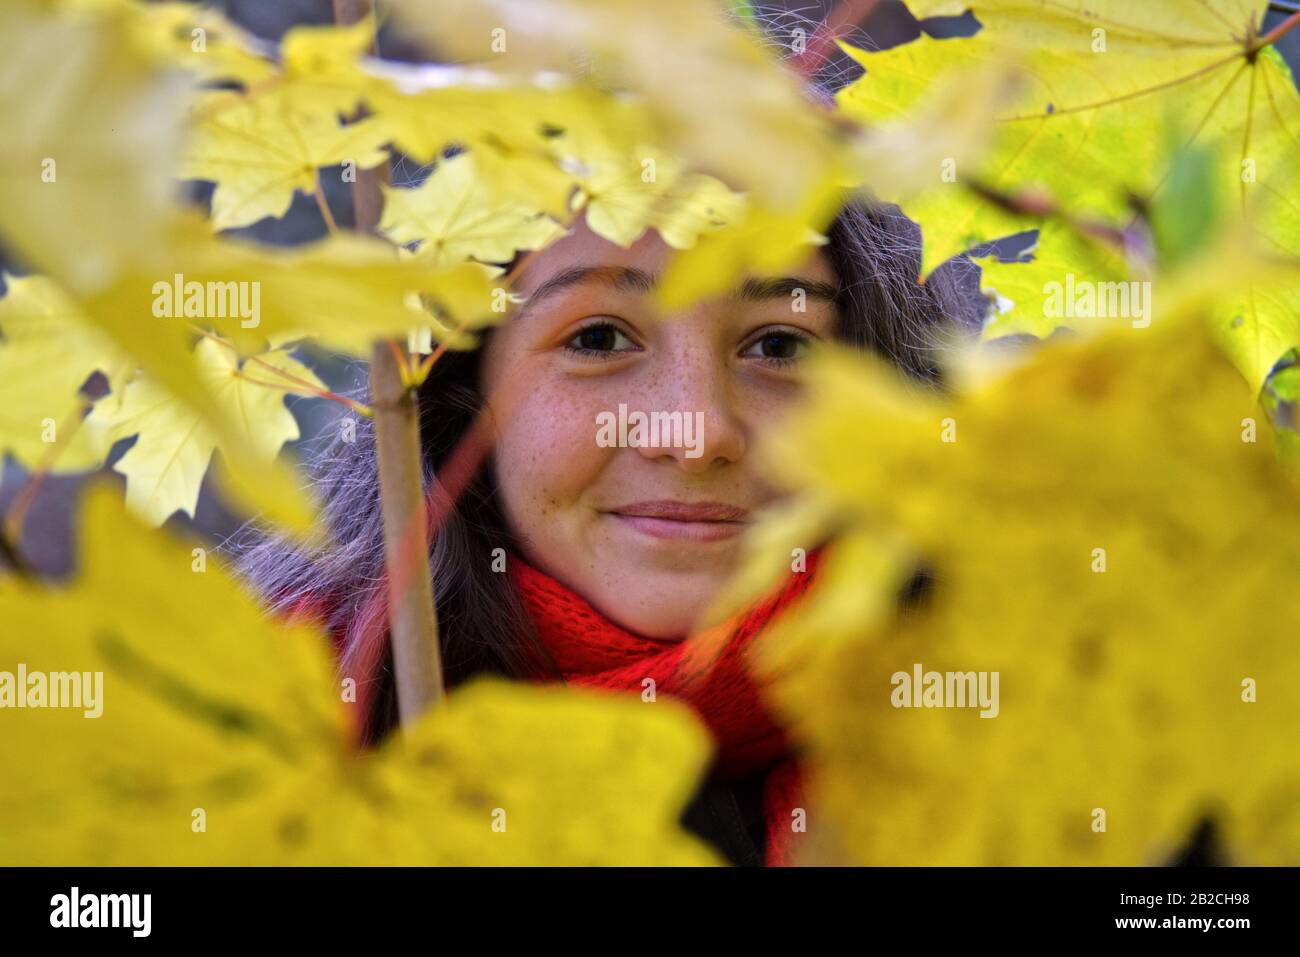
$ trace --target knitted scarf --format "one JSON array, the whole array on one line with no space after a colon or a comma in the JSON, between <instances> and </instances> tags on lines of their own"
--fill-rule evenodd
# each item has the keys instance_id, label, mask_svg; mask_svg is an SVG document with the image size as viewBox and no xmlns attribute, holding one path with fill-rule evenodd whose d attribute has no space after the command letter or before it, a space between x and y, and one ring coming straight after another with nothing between
<instances>
[{"instance_id":1,"label":"knitted scarf","mask_svg":"<svg viewBox=\"0 0 1300 957\"><path fill-rule=\"evenodd\" d=\"M540 640L550 654L563 682L641 694L645 677L654 679L656 691L685 702L700 718L714 738L715 754L709 776L722 783L766 769L762 789L762 808L765 825L764 866L789 866L802 833L792 830L792 810L805 807L803 771L781 726L760 698L760 689L749 671L746 654L767 623L805 593L815 574L820 552L809 551L806 571L793 577L775 594L724 624L683 641L669 642L643 637L613 624L577 593L514 555L508 565ZM311 595L291 604L285 613L287 618L314 618L324 624L330 621L336 603ZM340 651L346 632L346 623L336 622L331 632Z\"/></svg>"},{"instance_id":2,"label":"knitted scarf","mask_svg":"<svg viewBox=\"0 0 1300 957\"><path fill-rule=\"evenodd\" d=\"M792 809L804 808L802 771L788 738L764 703L746 662L746 653L768 622L805 592L813 576L817 552L812 552L805 572L794 576L777 593L723 625L684 641L670 642L643 637L612 623L576 592L513 555L509 566L543 646L550 652L564 682L641 694L644 678L654 679L656 692L686 702L712 733L716 749L711 775L721 783L768 768L763 784L762 805L766 839L764 866L789 866L802 833L792 830Z\"/></svg>"}]
</instances>

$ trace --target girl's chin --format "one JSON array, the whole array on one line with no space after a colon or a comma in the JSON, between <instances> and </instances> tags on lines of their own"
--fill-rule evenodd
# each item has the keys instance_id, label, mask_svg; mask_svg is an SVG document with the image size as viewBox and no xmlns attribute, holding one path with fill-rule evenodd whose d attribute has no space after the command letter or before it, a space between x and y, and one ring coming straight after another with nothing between
<instances>
[{"instance_id":1,"label":"girl's chin","mask_svg":"<svg viewBox=\"0 0 1300 957\"><path fill-rule=\"evenodd\" d=\"M639 604L634 607L627 607L637 600L635 595L619 595L618 606L606 616L617 625L642 637L667 643L675 643L685 640L693 631L694 620L681 617L682 606L672 607L673 614L668 617L654 613L646 614L647 604ZM664 610L661 605L656 611ZM655 606L651 600L650 607Z\"/></svg>"},{"instance_id":2,"label":"girl's chin","mask_svg":"<svg viewBox=\"0 0 1300 957\"><path fill-rule=\"evenodd\" d=\"M737 566L740 555L740 535L707 533L699 537L656 534L657 529L649 532L625 525L620 520L610 517L600 535L588 540L594 561L605 569L617 569L616 575L629 583L656 582L655 588L678 593L706 593L721 587Z\"/></svg>"},{"instance_id":3,"label":"girl's chin","mask_svg":"<svg viewBox=\"0 0 1300 957\"><path fill-rule=\"evenodd\" d=\"M671 570L643 564L624 561L598 585L600 594L588 598L603 614L622 627L648 638L678 642L690 634L728 577L717 563L699 571Z\"/></svg>"}]
</instances>

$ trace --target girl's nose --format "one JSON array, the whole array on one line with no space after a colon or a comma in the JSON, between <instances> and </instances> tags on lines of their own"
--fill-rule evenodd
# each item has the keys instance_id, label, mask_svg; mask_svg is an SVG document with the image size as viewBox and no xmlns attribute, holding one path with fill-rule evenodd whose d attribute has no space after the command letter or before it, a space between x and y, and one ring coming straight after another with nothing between
<instances>
[{"instance_id":1,"label":"girl's nose","mask_svg":"<svg viewBox=\"0 0 1300 957\"><path fill-rule=\"evenodd\" d=\"M644 444L637 446L640 453L648 458L670 458L684 471L697 473L740 460L747 447L747 429L737 413L725 357L717 356L705 345L688 343L663 355L662 366L652 373L656 385L643 394L641 407L648 412L652 425L658 412L659 429L650 428Z\"/></svg>"}]
</instances>

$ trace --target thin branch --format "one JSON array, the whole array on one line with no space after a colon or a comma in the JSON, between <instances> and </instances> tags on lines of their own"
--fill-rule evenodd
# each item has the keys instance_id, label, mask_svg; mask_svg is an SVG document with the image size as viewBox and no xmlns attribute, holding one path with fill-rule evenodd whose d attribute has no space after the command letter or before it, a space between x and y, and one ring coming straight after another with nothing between
<instances>
[{"instance_id":1,"label":"thin branch","mask_svg":"<svg viewBox=\"0 0 1300 957\"><path fill-rule=\"evenodd\" d=\"M92 404L83 395L81 401L64 423L59 423L56 440L29 474L4 515L2 536L15 559L19 556L23 528L27 514L44 480L50 473L58 457L67 446L80 426Z\"/></svg>"},{"instance_id":2,"label":"thin branch","mask_svg":"<svg viewBox=\"0 0 1300 957\"><path fill-rule=\"evenodd\" d=\"M370 366L371 401L374 417L384 535L389 619L399 711L403 727L409 727L444 696L437 622L429 563L429 538L427 529L417 393L407 387L389 342L383 341L374 344Z\"/></svg>"},{"instance_id":3,"label":"thin branch","mask_svg":"<svg viewBox=\"0 0 1300 957\"><path fill-rule=\"evenodd\" d=\"M282 389L287 392L297 392L333 401L346 407L352 411L367 418L372 418L372 412L367 406L352 399L329 390L323 390L306 380L267 362L257 355L251 355L244 358L245 363L252 363L264 370L287 381L288 385L267 383L249 378L249 381ZM194 331L226 347L239 356L239 351L233 342L217 334L196 325L189 324Z\"/></svg>"},{"instance_id":4,"label":"thin branch","mask_svg":"<svg viewBox=\"0 0 1300 957\"><path fill-rule=\"evenodd\" d=\"M873 13L881 0L842 0L828 14L816 30L806 49L793 60L796 69L803 77L812 77L828 62L835 48L836 40Z\"/></svg>"},{"instance_id":5,"label":"thin branch","mask_svg":"<svg viewBox=\"0 0 1300 957\"><path fill-rule=\"evenodd\" d=\"M436 608L429 564L429 539L419 422L418 393L412 388L411 363L404 350L389 339L374 342L370 365L370 392L374 420L385 550L385 570L389 628L401 726L408 729L445 697ZM361 172L353 185L354 226L358 232L374 232L383 208L377 173ZM350 24L375 15L372 0L333 0L334 17L337 23ZM318 203L327 214L318 174L316 188Z\"/></svg>"},{"instance_id":6,"label":"thin branch","mask_svg":"<svg viewBox=\"0 0 1300 957\"><path fill-rule=\"evenodd\" d=\"M447 338L440 342L436 349L420 363L413 373L413 382L417 387L426 380L434 365L448 349L454 338L464 331L467 325L467 320L461 319Z\"/></svg>"},{"instance_id":7,"label":"thin branch","mask_svg":"<svg viewBox=\"0 0 1300 957\"><path fill-rule=\"evenodd\" d=\"M330 234L334 235L338 234L339 229L325 197L322 183L318 169L315 180L313 195Z\"/></svg>"},{"instance_id":8,"label":"thin branch","mask_svg":"<svg viewBox=\"0 0 1300 957\"><path fill-rule=\"evenodd\" d=\"M983 181L976 179L967 181L966 186L976 195L988 202L1015 215L1040 219L1055 219L1082 238L1113 247L1117 252L1124 253L1129 249L1129 238L1123 228L1101 220L1078 216L1067 210L1051 197L1033 193L1003 191Z\"/></svg>"},{"instance_id":9,"label":"thin branch","mask_svg":"<svg viewBox=\"0 0 1300 957\"><path fill-rule=\"evenodd\" d=\"M1300 10L1298 10L1268 33L1259 38L1250 51L1252 55L1262 48L1275 43L1282 37L1300 25Z\"/></svg>"}]
</instances>

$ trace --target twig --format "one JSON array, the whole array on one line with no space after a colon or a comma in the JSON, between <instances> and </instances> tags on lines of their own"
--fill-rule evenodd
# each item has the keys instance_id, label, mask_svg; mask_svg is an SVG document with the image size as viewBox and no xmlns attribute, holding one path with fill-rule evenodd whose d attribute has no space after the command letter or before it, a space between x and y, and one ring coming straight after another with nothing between
<instances>
[{"instance_id":1,"label":"twig","mask_svg":"<svg viewBox=\"0 0 1300 957\"><path fill-rule=\"evenodd\" d=\"M79 428L92 403L83 396L76 409L65 422L59 424L56 440L29 474L4 515L2 535L11 553L11 561L19 558L22 532L26 516L45 478L49 475L58 456L67 446L71 438Z\"/></svg>"},{"instance_id":2,"label":"twig","mask_svg":"<svg viewBox=\"0 0 1300 957\"><path fill-rule=\"evenodd\" d=\"M1300 25L1300 10L1298 10L1268 33L1259 38L1250 51L1251 56L1261 49L1274 43L1295 28Z\"/></svg>"},{"instance_id":3,"label":"twig","mask_svg":"<svg viewBox=\"0 0 1300 957\"><path fill-rule=\"evenodd\" d=\"M859 24L874 11L880 0L843 0L833 8L815 31L806 49L793 60L796 70L804 77L813 77L829 60L837 39L854 26Z\"/></svg>"},{"instance_id":4,"label":"twig","mask_svg":"<svg viewBox=\"0 0 1300 957\"><path fill-rule=\"evenodd\" d=\"M1052 198L1034 193L1006 192L978 179L966 181L966 186L976 195L988 202L1015 215L1041 219L1056 219L1069 229L1085 239L1114 246L1121 252L1128 251L1128 237L1123 229L1103 221L1076 216L1065 209Z\"/></svg>"},{"instance_id":5,"label":"twig","mask_svg":"<svg viewBox=\"0 0 1300 957\"><path fill-rule=\"evenodd\" d=\"M370 389L375 431L385 549L385 570L389 626L400 719L403 728L409 728L430 708L445 699L437 620L429 562L429 540L419 425L418 393L411 387L411 364L404 351L386 339L373 344L370 366ZM377 173L367 176L364 170L353 185L354 225L358 232L374 232L382 206ZM347 24L375 15L371 0L333 0L335 22ZM317 177L317 201L323 206L321 183Z\"/></svg>"},{"instance_id":6,"label":"twig","mask_svg":"<svg viewBox=\"0 0 1300 957\"><path fill-rule=\"evenodd\" d=\"M352 399L329 390L323 390L304 379L269 363L255 355L245 357L245 361L253 364L287 381L291 385L282 385L262 382L245 376L249 381L259 384L282 389L287 392L295 391L336 402L367 418L372 418L372 412L367 406ZM238 350L233 342L217 334L196 325L189 324L194 331L228 348L238 356Z\"/></svg>"},{"instance_id":7,"label":"twig","mask_svg":"<svg viewBox=\"0 0 1300 957\"><path fill-rule=\"evenodd\" d=\"M448 337L438 344L436 349L420 363L413 373L413 382L417 387L426 380L434 365L448 349L455 337L465 330L469 320L462 319L457 324Z\"/></svg>"},{"instance_id":8,"label":"twig","mask_svg":"<svg viewBox=\"0 0 1300 957\"><path fill-rule=\"evenodd\" d=\"M370 362L371 403L374 417L388 584L388 608L399 711L403 727L408 727L443 698L443 681L429 557L417 396L407 385L388 342L375 343Z\"/></svg>"},{"instance_id":9,"label":"twig","mask_svg":"<svg viewBox=\"0 0 1300 957\"><path fill-rule=\"evenodd\" d=\"M313 193L315 200L327 227L328 231L332 236L340 231L324 195L323 185L318 171L315 178Z\"/></svg>"}]
</instances>

